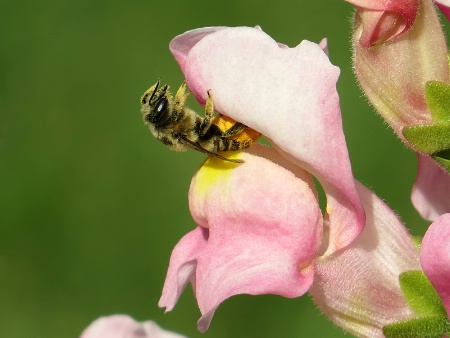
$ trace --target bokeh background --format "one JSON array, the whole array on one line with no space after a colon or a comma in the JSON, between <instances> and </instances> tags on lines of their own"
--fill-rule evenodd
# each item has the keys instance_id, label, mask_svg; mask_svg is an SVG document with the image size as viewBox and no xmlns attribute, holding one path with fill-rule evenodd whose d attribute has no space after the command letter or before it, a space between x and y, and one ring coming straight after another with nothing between
<instances>
[{"instance_id":1,"label":"bokeh background","mask_svg":"<svg viewBox=\"0 0 450 338\"><path fill-rule=\"evenodd\" d=\"M416 156L403 146L367 103L356 83L351 67L350 41L352 6L342 0L293 1L281 0L269 2L254 1L131 1L77 0L0 1L0 178L0 337L77 337L88 324L99 316L124 312L140 320L153 319L165 328L193 337L347 337L323 316L308 296L292 299L270 296L236 296L223 303L217 311L209 331L202 336L196 329L199 312L190 287L184 293L173 312L166 314L157 306L172 248L183 235L195 227L188 210L187 193L191 178L205 156L194 151L173 153L154 139L142 122L139 101L141 94L160 77L175 88L183 81L183 76L168 49L168 43L175 36L189 29L207 26L260 26L279 42L294 46L304 39L319 42L324 36L329 39L330 58L342 71L338 86L341 99L344 127L355 176L379 195L398 213L414 234L423 234L426 224L411 206L409 195L415 176ZM201 110L192 97L189 105Z\"/></svg>"}]
</instances>

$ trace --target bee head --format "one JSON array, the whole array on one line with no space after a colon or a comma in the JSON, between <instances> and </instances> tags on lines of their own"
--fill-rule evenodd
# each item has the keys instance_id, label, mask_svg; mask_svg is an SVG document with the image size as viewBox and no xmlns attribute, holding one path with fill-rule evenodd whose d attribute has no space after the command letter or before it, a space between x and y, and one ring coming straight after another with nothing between
<instances>
[{"instance_id":1,"label":"bee head","mask_svg":"<svg viewBox=\"0 0 450 338\"><path fill-rule=\"evenodd\" d=\"M167 85L160 87L160 80L158 80L156 84L151 87L142 95L141 100L141 111L144 116L144 121L147 123L157 124L164 120L168 115L171 109L171 103L172 99L169 86Z\"/></svg>"}]
</instances>

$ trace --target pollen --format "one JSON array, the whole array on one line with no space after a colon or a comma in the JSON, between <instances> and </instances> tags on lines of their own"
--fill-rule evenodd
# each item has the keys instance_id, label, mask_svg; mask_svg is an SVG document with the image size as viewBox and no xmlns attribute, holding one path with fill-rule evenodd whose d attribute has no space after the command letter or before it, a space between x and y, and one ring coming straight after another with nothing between
<instances>
[{"instance_id":1,"label":"pollen","mask_svg":"<svg viewBox=\"0 0 450 338\"><path fill-rule=\"evenodd\" d=\"M257 131L246 126L242 132L230 138L231 139L243 144L247 147L254 143L258 140L261 135L262 134ZM215 117L213 123L216 125L224 132L229 129L237 123L234 119L224 115L219 115Z\"/></svg>"}]
</instances>

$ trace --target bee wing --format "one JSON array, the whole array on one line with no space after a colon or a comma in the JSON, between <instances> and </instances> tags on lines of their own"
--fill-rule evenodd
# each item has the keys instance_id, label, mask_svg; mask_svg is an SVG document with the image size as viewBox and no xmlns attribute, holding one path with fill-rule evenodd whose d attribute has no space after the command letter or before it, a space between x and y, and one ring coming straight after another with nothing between
<instances>
[{"instance_id":1,"label":"bee wing","mask_svg":"<svg viewBox=\"0 0 450 338\"><path fill-rule=\"evenodd\" d=\"M192 141L188 139L184 136L182 136L181 139L185 145L186 145L193 149L210 156L218 158L222 160L231 162L236 163L242 163L245 161L238 159L229 159L218 154L210 151L204 148L199 144Z\"/></svg>"}]
</instances>

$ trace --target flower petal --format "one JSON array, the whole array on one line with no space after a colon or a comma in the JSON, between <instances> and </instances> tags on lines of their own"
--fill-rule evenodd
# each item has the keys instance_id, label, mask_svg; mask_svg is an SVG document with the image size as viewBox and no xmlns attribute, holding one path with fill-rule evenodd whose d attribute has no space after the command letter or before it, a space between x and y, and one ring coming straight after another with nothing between
<instances>
[{"instance_id":1,"label":"flower petal","mask_svg":"<svg viewBox=\"0 0 450 338\"><path fill-rule=\"evenodd\" d=\"M270 139L283 156L315 175L323 186L328 200L328 210L331 226L330 253L350 243L360 232L364 223L364 212L355 187L342 128L339 101L335 86L339 75L339 69L331 64L328 58L320 46L306 40L294 48L282 48L271 38L259 29L240 27L236 28L210 28L191 31L177 37L171 42L170 47L179 62L189 87L200 102L204 103L207 97L206 90L211 89L217 111L245 124L261 133ZM200 41L197 36L203 37Z\"/></svg>"},{"instance_id":2,"label":"flower petal","mask_svg":"<svg viewBox=\"0 0 450 338\"><path fill-rule=\"evenodd\" d=\"M413 205L424 219L432 221L441 215L450 212L450 175L440 168L434 160L428 156L417 154L418 160L418 169L416 179L412 191L411 197Z\"/></svg>"},{"instance_id":3,"label":"flower petal","mask_svg":"<svg viewBox=\"0 0 450 338\"><path fill-rule=\"evenodd\" d=\"M364 47L369 47L373 45L383 43L396 37L402 33L405 28L405 23L396 13L380 11L363 10L359 12L363 26L361 36L359 40L359 44Z\"/></svg>"},{"instance_id":4,"label":"flower petal","mask_svg":"<svg viewBox=\"0 0 450 338\"><path fill-rule=\"evenodd\" d=\"M201 312L207 317L200 320L198 325L206 329L213 312L222 301L235 294L276 294L286 297L298 297L307 291L312 282L313 272L312 264L321 242L322 219L315 194L306 182L289 171L263 158L245 154L243 158L247 162L227 173L205 164L194 177L190 192L190 207L194 218L202 225L211 229L208 243L198 260L196 279L196 294ZM215 162L220 166L222 161L214 159L208 161ZM204 190L204 184L208 184L208 190ZM309 180L309 175L302 173Z\"/></svg>"},{"instance_id":5,"label":"flower petal","mask_svg":"<svg viewBox=\"0 0 450 338\"><path fill-rule=\"evenodd\" d=\"M423 239L420 253L420 257L422 268L439 295L448 314L450 314L450 213L446 213L435 220L429 227Z\"/></svg>"},{"instance_id":6,"label":"flower petal","mask_svg":"<svg viewBox=\"0 0 450 338\"><path fill-rule=\"evenodd\" d=\"M202 246L198 246L196 241L183 239L174 249L163 293L175 292L181 278L170 272L177 272L184 262L196 261L195 282L195 293L202 315L197 325L201 332L206 331L216 308L227 298L237 294L275 294L287 297L296 297L305 293L312 283L314 259L321 243L322 227L322 217L315 194L309 184L313 184L311 176L296 167L297 175L279 165L259 156L243 153L244 165L237 165L212 158L208 159L193 178L189 195L191 213L200 227L190 233L199 237L201 232L209 235ZM283 159L272 149L256 145L252 151L261 155L271 155L282 164L287 161ZM193 250L186 245L192 242L197 247ZM196 250L195 258L190 254ZM173 285L170 289L166 289L166 285Z\"/></svg>"},{"instance_id":7,"label":"flower petal","mask_svg":"<svg viewBox=\"0 0 450 338\"><path fill-rule=\"evenodd\" d=\"M198 227L182 238L172 252L168 271L163 289L162 295L158 304L161 307L166 307L166 312L172 310L177 302L181 294L189 281L195 281L195 277L194 275L197 264L196 259L198 254L206 246L208 237L208 230Z\"/></svg>"},{"instance_id":8,"label":"flower petal","mask_svg":"<svg viewBox=\"0 0 450 338\"><path fill-rule=\"evenodd\" d=\"M218 27L207 27L193 30L189 31L189 34L182 34L183 39L176 38L172 40L169 47L176 60L179 64L183 70L185 63L187 55L192 47L198 42L206 36L227 27Z\"/></svg>"},{"instance_id":9,"label":"flower petal","mask_svg":"<svg viewBox=\"0 0 450 338\"><path fill-rule=\"evenodd\" d=\"M358 7L358 11L360 15L364 16L363 25L363 33L359 42L361 46L368 47L378 42L384 42L392 39L407 31L413 24L416 16L418 5L418 0L348 0L346 1Z\"/></svg>"},{"instance_id":10,"label":"flower petal","mask_svg":"<svg viewBox=\"0 0 450 338\"><path fill-rule=\"evenodd\" d=\"M311 294L321 310L335 323L351 333L359 337L383 337L382 327L393 322L410 318L414 316L406 303L399 285L399 275L404 271L420 269L418 251L412 241L410 234L392 210L363 185L359 184L358 189L366 210L367 222L364 230L358 238L344 250L317 260L314 283L310 290Z\"/></svg>"},{"instance_id":11,"label":"flower petal","mask_svg":"<svg viewBox=\"0 0 450 338\"><path fill-rule=\"evenodd\" d=\"M137 322L127 315L112 315L107 317L102 317L96 320L87 327L83 332L80 338L146 338L144 337L153 338L183 338L184 336L162 329L154 321L146 321L142 323Z\"/></svg>"}]
</instances>

